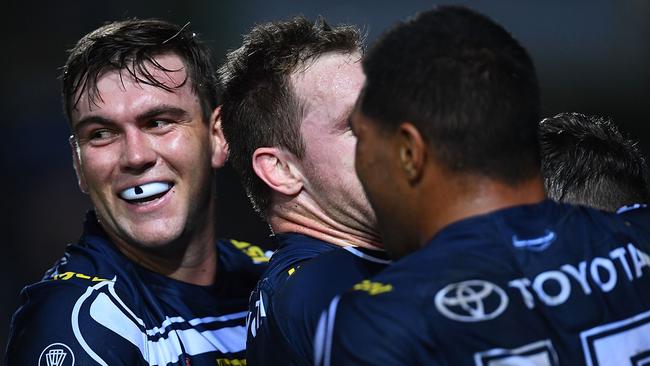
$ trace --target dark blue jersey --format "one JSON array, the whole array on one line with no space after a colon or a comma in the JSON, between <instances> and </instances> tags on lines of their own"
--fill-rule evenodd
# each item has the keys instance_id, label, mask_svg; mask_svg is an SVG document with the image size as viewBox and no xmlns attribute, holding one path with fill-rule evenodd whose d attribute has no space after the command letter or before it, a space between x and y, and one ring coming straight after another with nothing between
<instances>
[{"instance_id":1,"label":"dark blue jersey","mask_svg":"<svg viewBox=\"0 0 650 366\"><path fill-rule=\"evenodd\" d=\"M268 261L260 248L244 242L224 240L217 241L218 259L218 271L216 284L209 286L199 286L177 281L147 270L126 258L109 240L91 213L87 218L82 238L78 243L67 247L64 257L47 273L42 281L24 288L21 294L24 303L13 316L9 343L7 347L7 365L67 366L75 365L241 365L245 357L245 320L249 295Z\"/></svg>"},{"instance_id":2,"label":"dark blue jersey","mask_svg":"<svg viewBox=\"0 0 650 366\"><path fill-rule=\"evenodd\" d=\"M249 365L303 365L312 363L313 335L320 315L334 296L349 288L358 281L373 275L385 267L388 262L381 251L359 249L354 247L340 248L316 239L296 234L280 235L281 246L273 256L268 270L252 297L247 348L247 357Z\"/></svg>"},{"instance_id":3,"label":"dark blue jersey","mask_svg":"<svg viewBox=\"0 0 650 366\"><path fill-rule=\"evenodd\" d=\"M568 365L613 366L650 364L650 209L640 208L617 215L591 209L546 201L540 204L514 207L456 222L443 229L423 248L399 260L364 285L335 298L319 322L315 343L315 362L321 365L440 365L470 366L529 365Z\"/></svg>"}]
</instances>

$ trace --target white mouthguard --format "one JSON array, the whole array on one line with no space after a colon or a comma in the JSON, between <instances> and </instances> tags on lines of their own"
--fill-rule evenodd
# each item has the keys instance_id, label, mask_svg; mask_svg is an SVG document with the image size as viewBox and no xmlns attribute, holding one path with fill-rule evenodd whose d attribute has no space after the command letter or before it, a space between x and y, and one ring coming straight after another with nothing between
<instances>
[{"instance_id":1,"label":"white mouthguard","mask_svg":"<svg viewBox=\"0 0 650 366\"><path fill-rule=\"evenodd\" d=\"M131 187L126 189L120 193L121 197L126 200L132 200L143 199L168 191L171 187L168 183L158 182L153 182L142 185Z\"/></svg>"}]
</instances>

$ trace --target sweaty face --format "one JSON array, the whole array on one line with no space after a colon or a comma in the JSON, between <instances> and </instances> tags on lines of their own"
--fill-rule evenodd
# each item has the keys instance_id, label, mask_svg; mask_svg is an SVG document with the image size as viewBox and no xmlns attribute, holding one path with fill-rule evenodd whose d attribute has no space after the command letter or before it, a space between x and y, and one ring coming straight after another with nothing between
<instances>
[{"instance_id":1,"label":"sweaty face","mask_svg":"<svg viewBox=\"0 0 650 366\"><path fill-rule=\"evenodd\" d=\"M211 223L213 168L213 155L220 153L211 142L211 124L204 120L199 99L193 92L189 82L171 92L135 81L125 70L111 70L100 75L97 84L99 95L94 104L84 92L71 117L76 144L75 165L82 190L88 193L104 228L112 239L119 245L153 248L165 247L181 238L191 237ZM177 87L186 77L183 63L177 55L166 54L156 57L158 64L174 72L163 72L150 66L150 71L162 82L171 87Z\"/></svg>"},{"instance_id":2,"label":"sweaty face","mask_svg":"<svg viewBox=\"0 0 650 366\"><path fill-rule=\"evenodd\" d=\"M305 113L300 127L306 148L303 164L306 177L305 188L314 200L334 219L348 227L371 233L375 233L375 216L367 200L354 170L354 151L357 138L350 132L349 117L364 80L359 54L351 54L330 53L319 57L305 70L300 70L291 77L296 95L305 103Z\"/></svg>"}]
</instances>

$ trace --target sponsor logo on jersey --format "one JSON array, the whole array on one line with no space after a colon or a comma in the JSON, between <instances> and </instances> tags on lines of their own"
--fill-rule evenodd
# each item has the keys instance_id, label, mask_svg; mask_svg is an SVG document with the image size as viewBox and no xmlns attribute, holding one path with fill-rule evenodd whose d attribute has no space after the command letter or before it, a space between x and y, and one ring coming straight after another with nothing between
<instances>
[{"instance_id":1,"label":"sponsor logo on jersey","mask_svg":"<svg viewBox=\"0 0 650 366\"><path fill-rule=\"evenodd\" d=\"M377 282L373 282L369 280L363 280L362 282L358 283L353 286L353 290L360 291L364 291L372 296L392 291L393 288L391 284L385 284Z\"/></svg>"},{"instance_id":2,"label":"sponsor logo on jersey","mask_svg":"<svg viewBox=\"0 0 650 366\"><path fill-rule=\"evenodd\" d=\"M247 242L231 239L230 242L238 249L244 253L252 259L256 263L264 263L269 261L270 257L260 247L252 245Z\"/></svg>"},{"instance_id":3,"label":"sponsor logo on jersey","mask_svg":"<svg viewBox=\"0 0 650 366\"><path fill-rule=\"evenodd\" d=\"M66 345L62 343L53 343L46 347L41 353L39 357L38 366L74 366L75 362L75 358L73 353L71 349Z\"/></svg>"},{"instance_id":4,"label":"sponsor logo on jersey","mask_svg":"<svg viewBox=\"0 0 650 366\"><path fill-rule=\"evenodd\" d=\"M513 235L512 239L512 243L514 247L518 248L522 248L534 251L543 251L549 247L553 243L557 237L554 231L546 230L544 235L540 237L527 239L518 238L517 235Z\"/></svg>"},{"instance_id":5,"label":"sponsor logo on jersey","mask_svg":"<svg viewBox=\"0 0 650 366\"><path fill-rule=\"evenodd\" d=\"M88 280L92 282L96 282L107 281L107 279L96 277L98 276L91 276L84 274L70 271L66 271L68 272L58 273L53 275L52 278L55 280L69 280L73 278L77 278L85 280Z\"/></svg>"},{"instance_id":6,"label":"sponsor logo on jersey","mask_svg":"<svg viewBox=\"0 0 650 366\"><path fill-rule=\"evenodd\" d=\"M246 359L225 359L221 358L223 359L217 359L216 361L218 366L245 366L248 364L247 363Z\"/></svg>"},{"instance_id":7,"label":"sponsor logo on jersey","mask_svg":"<svg viewBox=\"0 0 650 366\"><path fill-rule=\"evenodd\" d=\"M531 278L524 277L512 280L508 283L509 287L518 290L526 307L532 310L538 301L547 306L558 306L563 304L576 292L580 292L585 295L591 295L596 289L606 293L614 290L620 282L625 281L633 282L648 274L650 267L650 256L636 247L631 242L626 245L618 247L612 250L605 256L598 256L580 262L576 265L567 263L555 269L542 272Z\"/></svg>"},{"instance_id":8,"label":"sponsor logo on jersey","mask_svg":"<svg viewBox=\"0 0 650 366\"><path fill-rule=\"evenodd\" d=\"M482 280L469 280L448 285L436 293L435 298L435 305L439 312L450 319L463 322L476 322L494 319L504 312L508 305L509 300L504 290L492 283Z\"/></svg>"}]
</instances>

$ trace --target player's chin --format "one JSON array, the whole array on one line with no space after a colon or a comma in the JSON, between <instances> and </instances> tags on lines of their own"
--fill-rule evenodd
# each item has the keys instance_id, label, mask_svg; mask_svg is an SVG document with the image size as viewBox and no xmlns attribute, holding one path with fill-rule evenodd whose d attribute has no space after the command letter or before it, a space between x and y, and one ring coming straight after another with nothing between
<instances>
[{"instance_id":1,"label":"player's chin","mask_svg":"<svg viewBox=\"0 0 650 366\"><path fill-rule=\"evenodd\" d=\"M143 225L137 228L137 230L131 233L131 241L143 249L146 249L152 251L163 251L161 252L172 250L176 243L180 241L183 233L183 229L182 225L176 225L169 223L165 224L151 225Z\"/></svg>"}]
</instances>

